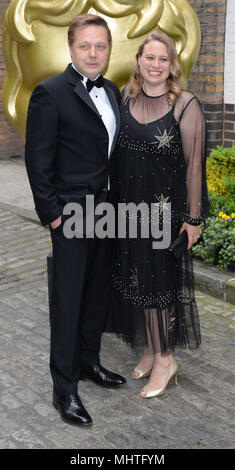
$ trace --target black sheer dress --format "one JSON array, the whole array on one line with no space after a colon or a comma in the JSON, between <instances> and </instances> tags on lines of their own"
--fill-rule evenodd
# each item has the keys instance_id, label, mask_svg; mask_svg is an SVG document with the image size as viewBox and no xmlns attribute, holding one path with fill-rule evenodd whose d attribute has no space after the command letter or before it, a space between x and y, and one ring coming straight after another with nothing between
<instances>
[{"instance_id":1,"label":"black sheer dress","mask_svg":"<svg viewBox=\"0 0 235 470\"><path fill-rule=\"evenodd\" d=\"M168 94L157 97L149 97L142 91L135 100L128 98L126 89L124 93L121 115L122 125L116 149L111 159L111 198L117 209L117 225L124 216L128 225L131 215L127 212L123 213L117 203L147 203L149 207L158 202L159 228L163 228L164 203L171 204L170 218L171 224L171 242L176 239L184 221L196 226L208 215L208 201L206 187L205 156L205 124L200 105L196 97L187 91L183 91L173 106L168 105ZM112 298L109 319L111 330L134 347L146 345L146 354L166 353L177 345L195 347L200 345L200 329L197 307L195 302L191 253L187 251L178 261L168 249L153 248L154 236L149 228L149 236L145 238L141 237L141 215L137 219L137 234L135 238L125 237L116 239L116 250L112 281ZM150 219L146 223L150 225Z\"/></svg>"}]
</instances>

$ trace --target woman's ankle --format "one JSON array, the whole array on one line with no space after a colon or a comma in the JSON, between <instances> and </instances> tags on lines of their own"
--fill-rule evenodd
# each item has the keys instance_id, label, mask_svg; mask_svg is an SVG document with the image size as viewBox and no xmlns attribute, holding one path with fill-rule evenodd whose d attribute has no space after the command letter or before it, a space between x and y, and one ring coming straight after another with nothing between
<instances>
[{"instance_id":1,"label":"woman's ankle","mask_svg":"<svg viewBox=\"0 0 235 470\"><path fill-rule=\"evenodd\" d=\"M170 367L169 366L171 365L172 361L172 353L166 354L156 353L158 354L154 354L154 366Z\"/></svg>"}]
</instances>

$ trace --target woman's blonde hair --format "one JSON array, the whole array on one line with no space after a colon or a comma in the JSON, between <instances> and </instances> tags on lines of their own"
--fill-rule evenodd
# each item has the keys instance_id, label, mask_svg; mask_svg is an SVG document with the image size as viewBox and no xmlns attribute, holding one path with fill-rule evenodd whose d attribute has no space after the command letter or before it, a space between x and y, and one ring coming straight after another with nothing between
<instances>
[{"instance_id":1,"label":"woman's blonde hair","mask_svg":"<svg viewBox=\"0 0 235 470\"><path fill-rule=\"evenodd\" d=\"M130 78L129 85L129 90L128 94L130 97L135 99L139 94L142 88L143 82L143 78L140 72L140 68L138 62L144 51L144 47L151 41L158 41L166 45L168 53L170 64L170 71L169 76L167 80L168 96L168 101L171 105L175 102L177 97L181 94L182 90L180 83L182 80L182 73L181 68L178 61L177 56L176 50L173 42L169 36L163 32L156 30L147 36L147 37L140 46L138 51L136 55L136 63L134 67Z\"/></svg>"}]
</instances>

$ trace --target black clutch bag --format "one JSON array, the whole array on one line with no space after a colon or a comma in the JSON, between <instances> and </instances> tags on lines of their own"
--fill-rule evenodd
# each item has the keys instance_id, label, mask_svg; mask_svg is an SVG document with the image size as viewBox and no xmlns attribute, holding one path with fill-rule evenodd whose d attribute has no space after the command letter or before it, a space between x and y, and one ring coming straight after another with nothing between
<instances>
[{"instance_id":1,"label":"black clutch bag","mask_svg":"<svg viewBox=\"0 0 235 470\"><path fill-rule=\"evenodd\" d=\"M178 260L180 257L187 248L188 242L188 237L187 232L185 229L176 239L170 246L169 249L174 255Z\"/></svg>"}]
</instances>

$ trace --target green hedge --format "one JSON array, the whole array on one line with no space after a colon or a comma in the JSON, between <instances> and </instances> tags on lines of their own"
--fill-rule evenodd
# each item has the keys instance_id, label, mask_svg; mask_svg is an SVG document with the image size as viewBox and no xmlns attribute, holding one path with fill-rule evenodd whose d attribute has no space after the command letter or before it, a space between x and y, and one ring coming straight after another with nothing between
<instances>
[{"instance_id":1,"label":"green hedge","mask_svg":"<svg viewBox=\"0 0 235 470\"><path fill-rule=\"evenodd\" d=\"M233 264L235 261L235 146L228 148L224 148L218 145L216 149L211 151L207 161L207 174L208 192L210 204L210 215L202 227L202 236L197 244L192 247L193 256L202 260L207 263L211 263L221 269L233 268Z\"/></svg>"}]
</instances>

